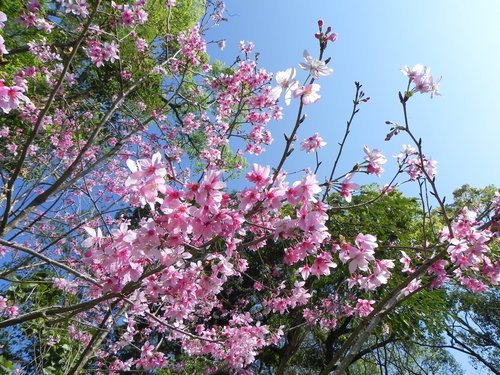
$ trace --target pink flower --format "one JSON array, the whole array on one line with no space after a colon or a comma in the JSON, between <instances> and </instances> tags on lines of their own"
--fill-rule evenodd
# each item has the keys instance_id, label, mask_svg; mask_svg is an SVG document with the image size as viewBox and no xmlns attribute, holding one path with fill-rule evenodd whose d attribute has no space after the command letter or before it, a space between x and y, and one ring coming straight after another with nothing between
<instances>
[{"instance_id":1,"label":"pink flower","mask_svg":"<svg viewBox=\"0 0 500 375\"><path fill-rule=\"evenodd\" d=\"M0 12L0 29L4 28L4 22L8 21L7 20L7 17L5 13L1 11Z\"/></svg>"},{"instance_id":2,"label":"pink flower","mask_svg":"<svg viewBox=\"0 0 500 375\"><path fill-rule=\"evenodd\" d=\"M85 240L82 242L82 246L86 248L92 247L96 245L99 246L102 244L103 236L102 232L100 228L97 229L97 231L94 229L86 226L82 228L87 232L90 237Z\"/></svg>"},{"instance_id":3,"label":"pink flower","mask_svg":"<svg viewBox=\"0 0 500 375\"><path fill-rule=\"evenodd\" d=\"M18 146L16 144L10 143L11 144L7 144L7 149L12 155L16 156L18 154L17 151Z\"/></svg>"},{"instance_id":4,"label":"pink flower","mask_svg":"<svg viewBox=\"0 0 500 375\"><path fill-rule=\"evenodd\" d=\"M389 269L394 267L394 261L387 259L381 260L375 260L375 265L372 276L370 277L373 284L377 287L388 282L388 280L391 275Z\"/></svg>"},{"instance_id":5,"label":"pink flower","mask_svg":"<svg viewBox=\"0 0 500 375\"><path fill-rule=\"evenodd\" d=\"M308 70L313 77L317 79L321 77L330 75L333 71L333 69L329 68L323 61L315 59L311 57L307 50L304 50L304 55L305 63L299 63L299 66L305 70Z\"/></svg>"},{"instance_id":6,"label":"pink flower","mask_svg":"<svg viewBox=\"0 0 500 375\"><path fill-rule=\"evenodd\" d=\"M412 273L416 270L415 269L414 267L410 267L411 261L411 260L407 254L403 251L401 251L402 255L402 257L400 260L400 261L403 265L402 273L403 272L408 272Z\"/></svg>"},{"instance_id":7,"label":"pink flower","mask_svg":"<svg viewBox=\"0 0 500 375\"><path fill-rule=\"evenodd\" d=\"M7 306L7 298L3 297L5 296L0 296L0 311L5 309Z\"/></svg>"},{"instance_id":8,"label":"pink flower","mask_svg":"<svg viewBox=\"0 0 500 375\"><path fill-rule=\"evenodd\" d=\"M340 193L343 198L348 202L351 202L352 198L352 192L357 190L358 188L359 190L359 185L355 183L351 182L352 176L354 175L350 174L347 174L344 181L342 183L340 189Z\"/></svg>"},{"instance_id":9,"label":"pink flower","mask_svg":"<svg viewBox=\"0 0 500 375\"><path fill-rule=\"evenodd\" d=\"M304 280L306 280L309 276L311 272L311 267L307 264L306 263L303 267L299 267L298 270L298 271L301 275Z\"/></svg>"},{"instance_id":10,"label":"pink flower","mask_svg":"<svg viewBox=\"0 0 500 375\"><path fill-rule=\"evenodd\" d=\"M374 261L374 249L379 246L376 242L376 237L372 235L359 233L355 239L356 247L346 243L341 246L342 249L339 255L340 260L344 263L350 261L349 266L349 272L352 274L358 269L362 271L367 271L368 269L369 262Z\"/></svg>"},{"instance_id":11,"label":"pink flower","mask_svg":"<svg viewBox=\"0 0 500 375\"><path fill-rule=\"evenodd\" d=\"M319 135L320 134L316 133L314 135L304 140L301 144L301 149L307 152L307 153L314 152L318 151L319 149L327 144Z\"/></svg>"},{"instance_id":12,"label":"pink flower","mask_svg":"<svg viewBox=\"0 0 500 375\"><path fill-rule=\"evenodd\" d=\"M442 95L439 91L439 84L441 77L437 80L435 80L430 73L430 68L427 67L420 64L416 64L411 70L408 66L404 66L401 72L409 78L415 85L411 92L431 93L431 98L435 95Z\"/></svg>"},{"instance_id":13,"label":"pink flower","mask_svg":"<svg viewBox=\"0 0 500 375\"><path fill-rule=\"evenodd\" d=\"M135 46L137 50L137 51L141 53L145 51L145 50L148 46L148 44L145 39L138 37L135 41Z\"/></svg>"},{"instance_id":14,"label":"pink flower","mask_svg":"<svg viewBox=\"0 0 500 375\"><path fill-rule=\"evenodd\" d=\"M316 258L313 264L310 269L311 274L312 274L319 278L322 275L330 275L330 268L334 268L338 266L332 261L332 255L326 252L321 252Z\"/></svg>"},{"instance_id":15,"label":"pink flower","mask_svg":"<svg viewBox=\"0 0 500 375\"><path fill-rule=\"evenodd\" d=\"M471 278L466 277L462 277L460 280L461 285L462 285L467 288L474 292L479 292L479 293L483 292L487 290L487 286L484 284L479 280Z\"/></svg>"},{"instance_id":16,"label":"pink flower","mask_svg":"<svg viewBox=\"0 0 500 375\"><path fill-rule=\"evenodd\" d=\"M386 195L387 195L391 193L395 190L395 186L389 185L390 184L386 184L380 188L380 193Z\"/></svg>"},{"instance_id":17,"label":"pink flower","mask_svg":"<svg viewBox=\"0 0 500 375\"><path fill-rule=\"evenodd\" d=\"M240 51L243 53L247 54L252 52L255 47L254 43L250 42L240 41L239 46L240 44Z\"/></svg>"},{"instance_id":18,"label":"pink flower","mask_svg":"<svg viewBox=\"0 0 500 375\"><path fill-rule=\"evenodd\" d=\"M423 281L419 278L412 280L408 286L402 290L402 293L406 296L407 296L411 294L417 290L421 285L421 281Z\"/></svg>"},{"instance_id":19,"label":"pink flower","mask_svg":"<svg viewBox=\"0 0 500 375\"><path fill-rule=\"evenodd\" d=\"M21 102L25 102L27 104L31 103L30 99L23 94L24 88L19 86L15 86L9 87L4 85L3 80L0 80L0 107L4 113L9 113L11 109L16 109L20 106Z\"/></svg>"},{"instance_id":20,"label":"pink flower","mask_svg":"<svg viewBox=\"0 0 500 375\"><path fill-rule=\"evenodd\" d=\"M360 316L367 316L373 311L373 307L371 306L376 302L373 300L358 299L358 301L355 308L355 312Z\"/></svg>"},{"instance_id":21,"label":"pink flower","mask_svg":"<svg viewBox=\"0 0 500 375\"><path fill-rule=\"evenodd\" d=\"M383 154L379 150L375 149L371 151L369 149L367 146L364 146L364 151L366 155L364 159L368 162L367 173L375 173L379 178L384 170L381 166L387 162L387 160Z\"/></svg>"},{"instance_id":22,"label":"pink flower","mask_svg":"<svg viewBox=\"0 0 500 375\"><path fill-rule=\"evenodd\" d=\"M409 67L405 65L401 71L401 72L411 80L413 80L418 76L425 74L426 67L420 64L416 64L413 68L409 68Z\"/></svg>"},{"instance_id":23,"label":"pink flower","mask_svg":"<svg viewBox=\"0 0 500 375\"><path fill-rule=\"evenodd\" d=\"M19 313L19 309L18 307L13 305L14 306L10 306L5 309L5 312L4 312L7 317L14 317L18 315Z\"/></svg>"},{"instance_id":24,"label":"pink flower","mask_svg":"<svg viewBox=\"0 0 500 375\"><path fill-rule=\"evenodd\" d=\"M4 55L8 54L8 50L6 49L5 44L4 38L0 35L0 55Z\"/></svg>"},{"instance_id":25,"label":"pink flower","mask_svg":"<svg viewBox=\"0 0 500 375\"><path fill-rule=\"evenodd\" d=\"M138 184L141 179L145 177L155 176L162 178L166 176L167 172L163 164L161 154L157 151L152 157L151 161L147 159L141 159L135 162L129 158L126 163L129 169L133 172L131 176L129 176L125 182L125 186L129 186Z\"/></svg>"},{"instance_id":26,"label":"pink flower","mask_svg":"<svg viewBox=\"0 0 500 375\"><path fill-rule=\"evenodd\" d=\"M222 193L220 190L226 186L224 182L219 179L222 173L221 171L210 170L205 174L203 182L200 185L195 195L196 202L203 206L214 207L218 205L222 200Z\"/></svg>"},{"instance_id":27,"label":"pink flower","mask_svg":"<svg viewBox=\"0 0 500 375\"><path fill-rule=\"evenodd\" d=\"M294 197L303 202L308 201L314 199L314 195L321 192L321 188L319 187L318 182L315 175L311 173L306 174L299 183L297 180L293 185L294 193ZM293 204L295 200L292 198L291 204Z\"/></svg>"},{"instance_id":28,"label":"pink flower","mask_svg":"<svg viewBox=\"0 0 500 375\"><path fill-rule=\"evenodd\" d=\"M313 83L315 84L311 84L301 87L297 88L293 93L294 98L295 97L299 97L300 95L303 104L306 105L310 104L315 103L319 100L321 96L318 93L320 89L320 85Z\"/></svg>"},{"instance_id":29,"label":"pink flower","mask_svg":"<svg viewBox=\"0 0 500 375\"><path fill-rule=\"evenodd\" d=\"M66 13L72 13L78 16L86 17L89 14L88 9L88 5L86 1L87 0L73 0L69 1L68 0L64 1L60 1L66 6Z\"/></svg>"},{"instance_id":30,"label":"pink flower","mask_svg":"<svg viewBox=\"0 0 500 375\"><path fill-rule=\"evenodd\" d=\"M27 3L27 8L30 12L35 13L41 10L41 6L38 0L30 0L28 4Z\"/></svg>"},{"instance_id":31,"label":"pink flower","mask_svg":"<svg viewBox=\"0 0 500 375\"><path fill-rule=\"evenodd\" d=\"M260 291L264 289L264 286L259 282L255 281L253 285L253 288L258 291Z\"/></svg>"},{"instance_id":32,"label":"pink flower","mask_svg":"<svg viewBox=\"0 0 500 375\"><path fill-rule=\"evenodd\" d=\"M270 168L269 166L263 167L259 165L254 163L251 172L247 173L246 178L249 181L254 183L259 187L263 186L267 184L269 180Z\"/></svg>"},{"instance_id":33,"label":"pink flower","mask_svg":"<svg viewBox=\"0 0 500 375\"><path fill-rule=\"evenodd\" d=\"M119 59L119 55L118 46L114 41L110 43L105 42L103 45L102 51L103 59L106 61L115 62L115 60Z\"/></svg>"},{"instance_id":34,"label":"pink flower","mask_svg":"<svg viewBox=\"0 0 500 375\"><path fill-rule=\"evenodd\" d=\"M366 234L359 233L356 238L355 241L356 245L361 249L367 251L372 251L379 246L376 242L377 240L378 239L374 236L369 234L364 235Z\"/></svg>"}]
</instances>

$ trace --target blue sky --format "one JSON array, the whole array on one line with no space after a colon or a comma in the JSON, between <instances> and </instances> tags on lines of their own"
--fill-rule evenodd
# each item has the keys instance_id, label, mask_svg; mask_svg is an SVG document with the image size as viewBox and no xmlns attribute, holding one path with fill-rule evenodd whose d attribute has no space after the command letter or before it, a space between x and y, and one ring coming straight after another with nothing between
<instances>
[{"instance_id":1,"label":"blue sky","mask_svg":"<svg viewBox=\"0 0 500 375\"><path fill-rule=\"evenodd\" d=\"M453 190L465 183L480 187L490 184L500 185L498 141L500 137L498 107L500 44L500 1L431 1L405 2L384 0L380 1L308 1L226 0L229 20L210 33L208 38L228 40L226 49L219 54L214 46L208 51L228 63L238 52L239 40L253 41L260 56L260 65L272 72L298 66L305 48L315 57L318 53L317 42L313 35L317 30L316 21L321 18L338 34L337 42L327 48L325 56L333 58L329 66L335 70L334 74L320 79L322 98L319 103L306 107L307 119L299 133L300 140L318 132L329 144L319 153L323 164L317 178L322 181L328 174L344 129L344 125L350 113L355 81L360 81L371 101L363 106L353 126L350 141L342 160L340 171L345 172L363 157L362 145L380 149L390 159L386 168L387 174L380 179L358 178L357 182L372 182L387 183L396 166L391 157L409 140L406 136L398 136L390 142L383 142L389 127L384 124L385 120L402 121L402 112L397 96L398 90L405 90L406 80L399 70L405 65L423 64L429 66L434 76L442 76L441 89L443 96L432 99L427 95L416 95L409 103L410 124L415 133L423 139L423 147L427 155L438 161L437 185L441 192L450 198ZM259 162L263 164L276 164L283 134L292 128L296 106L292 105L285 109L285 119L270 125L276 142ZM291 172L314 164L314 156L299 151L297 150L284 168ZM300 70L299 80L305 79L306 73ZM410 188L405 188L409 195L416 192Z\"/></svg>"}]
</instances>

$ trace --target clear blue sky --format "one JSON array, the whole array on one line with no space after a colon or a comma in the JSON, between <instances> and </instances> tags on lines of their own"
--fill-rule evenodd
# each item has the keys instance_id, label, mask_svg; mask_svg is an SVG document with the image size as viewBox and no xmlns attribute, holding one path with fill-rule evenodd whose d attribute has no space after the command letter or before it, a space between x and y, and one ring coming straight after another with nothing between
<instances>
[{"instance_id":1,"label":"clear blue sky","mask_svg":"<svg viewBox=\"0 0 500 375\"><path fill-rule=\"evenodd\" d=\"M313 35L317 30L316 21L320 18L333 27L338 36L337 42L327 48L326 57L333 57L330 65L335 71L333 75L320 79L322 100L318 103L305 108L308 117L299 134L301 140L317 131L329 143L320 153L323 165L318 174L320 180L327 176L350 111L355 81L361 82L372 101L363 106L354 124L351 141L344 156L340 171L346 171L363 156L362 145L381 149L389 159L386 170L393 171L395 164L391 158L409 138L399 136L390 142L383 142L388 129L385 120L402 121L402 112L397 96L398 90L405 90L406 80L399 71L405 65L423 64L431 67L433 75L442 76L441 89L443 96L432 99L427 95L417 95L409 104L410 123L416 134L422 137L425 152L439 163L437 181L439 189L449 197L454 189L465 183L480 187L490 184L500 185L499 141L500 135L498 108L500 84L500 1L432 1L428 0L407 2L385 0L379 1L340 1L328 0L307 2L295 0L226 0L230 20L210 33L209 38L226 38L227 46L221 55L212 46L210 52L228 63L237 54L239 40L253 41L260 56L260 65L272 72L298 66L305 48L315 57L319 52ZM296 106L286 108L285 120L269 125L277 142L270 149L279 148L283 132L291 130ZM284 169L290 172L314 164L314 155L297 152ZM260 162L273 165L279 156L273 150ZM380 179L361 180L361 182L387 182L390 177L388 173ZM305 78L304 72L300 71L300 80Z\"/></svg>"}]
</instances>

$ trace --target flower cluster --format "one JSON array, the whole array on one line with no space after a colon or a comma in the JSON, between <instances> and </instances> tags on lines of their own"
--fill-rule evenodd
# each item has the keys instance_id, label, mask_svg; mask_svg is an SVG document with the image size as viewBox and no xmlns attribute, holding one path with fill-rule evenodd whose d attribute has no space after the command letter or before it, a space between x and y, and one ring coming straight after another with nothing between
<instances>
[{"instance_id":1,"label":"flower cluster","mask_svg":"<svg viewBox=\"0 0 500 375\"><path fill-rule=\"evenodd\" d=\"M400 153L396 155L398 162L404 169L412 181L414 181L420 178L425 177L433 178L437 173L437 161L420 154L418 152L415 148L409 145L403 145L403 149Z\"/></svg>"},{"instance_id":2,"label":"flower cluster","mask_svg":"<svg viewBox=\"0 0 500 375\"><path fill-rule=\"evenodd\" d=\"M112 63L119 59L119 48L118 44L114 41L104 43L97 39L92 39L87 41L87 45L88 45L85 49L86 54L97 67L103 66L105 61L108 61Z\"/></svg>"},{"instance_id":3,"label":"flower cluster","mask_svg":"<svg viewBox=\"0 0 500 375\"><path fill-rule=\"evenodd\" d=\"M414 84L411 92L427 93L431 93L431 98L435 95L442 95L439 91L439 83L441 78L435 80L430 73L430 68L427 67L420 64L416 64L413 68L409 68L408 66L404 66L401 71L404 75L408 77L410 82Z\"/></svg>"},{"instance_id":4,"label":"flower cluster","mask_svg":"<svg viewBox=\"0 0 500 375\"><path fill-rule=\"evenodd\" d=\"M288 68L287 70L277 72L275 78L279 86L274 87L271 92L272 97L279 98L284 90L285 92L285 104L290 105L292 96L296 98L299 97L304 105L315 103L320 100L320 95L318 93L320 89L320 85L316 83L311 83L301 87L295 78L296 74L296 70L293 68ZM304 52L304 63L299 63L299 66L310 74L313 79L316 79L330 75L333 71L333 69L329 68L324 61L313 58L306 49Z\"/></svg>"},{"instance_id":5,"label":"flower cluster","mask_svg":"<svg viewBox=\"0 0 500 375\"><path fill-rule=\"evenodd\" d=\"M182 56L188 63L194 67L199 66L202 61L202 56L206 50L206 43L201 36L200 29L200 25L196 25L187 32L181 32L178 37L178 40L181 47Z\"/></svg>"},{"instance_id":6,"label":"flower cluster","mask_svg":"<svg viewBox=\"0 0 500 375\"><path fill-rule=\"evenodd\" d=\"M14 317L18 315L19 313L19 307L14 305L10 304L7 298L3 296L0 296L0 313L7 317Z\"/></svg>"},{"instance_id":7,"label":"flower cluster","mask_svg":"<svg viewBox=\"0 0 500 375\"><path fill-rule=\"evenodd\" d=\"M316 152L321 148L327 144L319 135L320 134L316 133L315 134L308 138L304 140L301 144L301 149L307 152L307 153Z\"/></svg>"},{"instance_id":8,"label":"flower cluster","mask_svg":"<svg viewBox=\"0 0 500 375\"><path fill-rule=\"evenodd\" d=\"M478 229L480 223L476 220L477 214L467 208L463 208L454 222L451 227L452 233L448 227L444 227L441 233L441 241L448 244L448 252L451 262L458 267L453 271L463 285L475 291L484 291L486 287L484 280L496 286L500 281L500 264L489 257L490 250L488 245L494 235L489 229ZM477 277L467 275L475 270L480 270L483 282Z\"/></svg>"},{"instance_id":9,"label":"flower cluster","mask_svg":"<svg viewBox=\"0 0 500 375\"><path fill-rule=\"evenodd\" d=\"M387 160L384 155L377 149L370 150L367 146L364 146L364 151L366 155L364 159L368 164L367 169L367 173L372 173L379 177L380 177L384 170L381 166L387 162Z\"/></svg>"}]
</instances>

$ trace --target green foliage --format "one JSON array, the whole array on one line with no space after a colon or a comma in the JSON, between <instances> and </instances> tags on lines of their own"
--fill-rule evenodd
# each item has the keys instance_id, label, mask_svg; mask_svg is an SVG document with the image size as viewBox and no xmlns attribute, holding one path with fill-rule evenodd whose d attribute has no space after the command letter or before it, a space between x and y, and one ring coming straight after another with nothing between
<instances>
[{"instance_id":1,"label":"green foliage","mask_svg":"<svg viewBox=\"0 0 500 375\"><path fill-rule=\"evenodd\" d=\"M461 374L460 367L449 353L441 348L429 348L421 346L416 342L441 343L440 335L445 331L448 312L451 306L444 289L423 291L406 300L384 318L382 323L363 345L361 353L348 368L346 374L386 374L379 364L385 360L388 374ZM395 259L395 265L388 285L371 292L357 291L354 298L362 298L380 300L393 288L405 279L406 275L399 272L401 265L397 260L401 257L400 250L404 248L412 258L416 256L411 249L422 245L423 239L432 237L432 232L424 233L422 209L417 199L406 197L397 190L381 197L377 186L364 186L359 195L355 196L347 209L341 197L333 196L329 204L333 207L327 225L333 238L352 242L358 233L377 235L379 246L376 251L376 259ZM360 318L350 317L339 319L335 328L327 331L319 327L301 326L303 322L300 313L295 312L267 324L302 327L288 333L282 347L277 350L268 349L259 357L265 364L265 368L277 369L281 360L287 361L285 374L317 374L333 353L338 350L359 322ZM319 279L312 277L307 280L306 287L315 291L311 298L315 301L327 299L333 294L343 298L354 291L347 288L346 280L349 276L347 267L339 265L330 276ZM272 254L270 259L264 258L264 264L273 264L272 259L283 257L283 251L270 245L258 251L263 255ZM289 281L293 282L295 276L290 273ZM376 344L386 341L379 349ZM426 228L430 221L427 217Z\"/></svg>"},{"instance_id":2,"label":"green foliage","mask_svg":"<svg viewBox=\"0 0 500 375\"><path fill-rule=\"evenodd\" d=\"M1 373L6 373L4 374L11 373L15 368L14 363L11 361L7 359L2 355L0 355L0 369Z\"/></svg>"},{"instance_id":3,"label":"green foliage","mask_svg":"<svg viewBox=\"0 0 500 375\"><path fill-rule=\"evenodd\" d=\"M491 369L496 369L500 368L500 351L499 347L500 339L500 294L498 288L492 288L485 292L481 293L475 293L459 288L454 288L449 291L448 297L452 306L448 315L446 332L452 346L467 354L476 368L485 366Z\"/></svg>"},{"instance_id":4,"label":"green foliage","mask_svg":"<svg viewBox=\"0 0 500 375\"><path fill-rule=\"evenodd\" d=\"M376 186L363 186L360 194L353 197L350 205L355 207L348 209L340 209L331 215L327 224L333 236L341 234L351 241L359 233L367 233L376 235L379 242L383 244L396 243L406 246L412 246L417 244L421 238L419 231L421 209L416 198L405 197L401 192L395 191L376 199L380 194ZM341 197L334 196L330 204L335 207L340 205L342 201ZM371 204L367 203L375 199Z\"/></svg>"},{"instance_id":5,"label":"green foliage","mask_svg":"<svg viewBox=\"0 0 500 375\"><path fill-rule=\"evenodd\" d=\"M25 369L38 374L41 367L44 374L63 374L62 369L70 367L71 363L82 350L82 343L68 337L67 328L73 323L71 319L63 318L49 325L45 319L35 319L15 330L0 338L4 345L3 350L5 355L9 360L5 359L6 363L15 360L19 354L25 359L29 358L30 367ZM39 310L47 307L71 305L78 302L79 296L68 294L53 286L52 278L57 276L51 269L41 270L30 276L30 282L13 283L5 295L17 305L30 305L31 310Z\"/></svg>"},{"instance_id":6,"label":"green foliage","mask_svg":"<svg viewBox=\"0 0 500 375\"><path fill-rule=\"evenodd\" d=\"M478 212L486 212L490 213L492 200L498 190L494 185L489 185L483 188L476 188L466 184L453 191L453 204L448 205L448 208L455 212L459 209L465 207Z\"/></svg>"}]
</instances>

